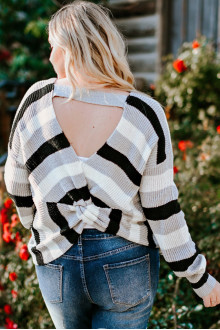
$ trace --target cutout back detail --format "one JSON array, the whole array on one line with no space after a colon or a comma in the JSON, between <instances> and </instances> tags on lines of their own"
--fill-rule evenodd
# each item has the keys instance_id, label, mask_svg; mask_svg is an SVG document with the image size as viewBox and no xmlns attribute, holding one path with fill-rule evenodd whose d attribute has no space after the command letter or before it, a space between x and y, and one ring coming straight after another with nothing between
<instances>
[{"instance_id":1,"label":"cutout back detail","mask_svg":"<svg viewBox=\"0 0 220 330\"><path fill-rule=\"evenodd\" d=\"M71 95L71 87L68 85L64 85L54 84L52 99L52 107L51 107L58 124L64 135L65 139L67 139L77 160L85 162L89 160L96 155L101 148L111 140L122 123L125 109L126 100L130 94L111 93L97 90L90 90L89 93L83 92L82 97L78 92L75 96L69 103L63 104L65 99Z\"/></svg>"}]
</instances>

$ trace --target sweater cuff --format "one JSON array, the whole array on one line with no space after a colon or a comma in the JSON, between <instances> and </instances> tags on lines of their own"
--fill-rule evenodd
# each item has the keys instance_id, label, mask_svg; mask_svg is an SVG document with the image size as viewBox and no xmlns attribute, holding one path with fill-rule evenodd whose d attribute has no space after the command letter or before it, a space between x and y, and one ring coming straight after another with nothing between
<instances>
[{"instance_id":1,"label":"sweater cuff","mask_svg":"<svg viewBox=\"0 0 220 330\"><path fill-rule=\"evenodd\" d=\"M202 298L210 294L214 287L217 281L212 275L207 272L205 272L201 278L197 283L190 283L192 287L192 288L197 295Z\"/></svg>"}]
</instances>

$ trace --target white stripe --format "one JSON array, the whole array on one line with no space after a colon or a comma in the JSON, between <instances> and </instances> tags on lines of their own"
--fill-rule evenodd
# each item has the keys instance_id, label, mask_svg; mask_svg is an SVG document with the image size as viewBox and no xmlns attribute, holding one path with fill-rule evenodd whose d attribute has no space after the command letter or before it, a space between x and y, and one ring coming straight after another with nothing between
<instances>
[{"instance_id":1,"label":"white stripe","mask_svg":"<svg viewBox=\"0 0 220 330\"><path fill-rule=\"evenodd\" d=\"M111 178L107 176L90 166L86 163L84 163L84 167L86 172L86 176L89 178L93 178L92 179L96 184L98 186L108 194L109 194L110 192L111 196L110 198L117 204L115 205L120 205L120 209L125 209L127 199L128 200L130 200L130 196L125 193L115 181ZM108 191L106 191L106 186L108 189Z\"/></svg>"},{"instance_id":2,"label":"white stripe","mask_svg":"<svg viewBox=\"0 0 220 330\"><path fill-rule=\"evenodd\" d=\"M32 207L28 208L29 212L30 210L30 215L23 216L22 213L22 209L24 208L20 207L16 207L17 212L21 223L25 228L29 229L30 226L33 220L33 212ZM27 207L25 211L27 214Z\"/></svg>"},{"instance_id":3,"label":"white stripe","mask_svg":"<svg viewBox=\"0 0 220 330\"><path fill-rule=\"evenodd\" d=\"M48 239L49 250L51 255L52 255L55 260L57 257L57 255L63 254L63 251L60 249L58 244L56 244L51 238L49 239ZM47 240L44 240L43 244L46 245L47 241ZM36 247L38 248L39 246L37 245Z\"/></svg>"},{"instance_id":4,"label":"white stripe","mask_svg":"<svg viewBox=\"0 0 220 330\"><path fill-rule=\"evenodd\" d=\"M176 248L188 242L191 238L187 225L184 225L183 227L171 233L166 235L154 234L159 244L161 249L164 250L175 248Z\"/></svg>"},{"instance_id":5,"label":"white stripe","mask_svg":"<svg viewBox=\"0 0 220 330\"><path fill-rule=\"evenodd\" d=\"M53 119L54 119L54 116L52 116L53 112L51 110L51 105L43 109L42 111L38 112L34 115L26 122L26 126L25 127L22 131L22 135L24 147L27 143L28 146L29 144L32 145L30 143L33 138L33 134L36 133L34 132L41 128ZM50 137L45 137L45 142L47 138L49 138Z\"/></svg>"},{"instance_id":6,"label":"white stripe","mask_svg":"<svg viewBox=\"0 0 220 330\"><path fill-rule=\"evenodd\" d=\"M53 188L54 186L60 182L63 178L68 177L73 177L78 175L83 172L79 162L78 161L71 163L67 164L63 164L60 166L58 166L49 172L47 176L39 183L37 185L35 181L32 182L32 173L30 176L30 181L33 187L37 193L39 197L42 196L42 192L43 193L45 197ZM34 171L33 172L33 176L35 176ZM44 162L42 162L42 167Z\"/></svg>"},{"instance_id":7,"label":"white stripe","mask_svg":"<svg viewBox=\"0 0 220 330\"><path fill-rule=\"evenodd\" d=\"M143 193L148 193L161 190L166 188L172 185L176 185L175 184L173 180L173 169L169 169L162 174L161 174L149 176L143 175L139 191Z\"/></svg>"},{"instance_id":8,"label":"white stripe","mask_svg":"<svg viewBox=\"0 0 220 330\"><path fill-rule=\"evenodd\" d=\"M187 279L191 282L193 283L193 281L199 274L203 274L205 271L207 263L204 255L203 254L199 254L191 265L189 266L187 270L183 272L179 271L175 271L174 273L178 276L182 277L187 275ZM191 279L190 276L193 276ZM182 260L183 258L179 259Z\"/></svg>"},{"instance_id":9,"label":"white stripe","mask_svg":"<svg viewBox=\"0 0 220 330\"><path fill-rule=\"evenodd\" d=\"M146 141L146 137L136 126L132 125L132 123L124 118L122 118L122 120L121 124L117 129L120 133L122 135L132 143L139 151L144 159L146 160L149 157L151 150L150 146L148 145ZM143 153L144 150L144 155Z\"/></svg>"}]
</instances>

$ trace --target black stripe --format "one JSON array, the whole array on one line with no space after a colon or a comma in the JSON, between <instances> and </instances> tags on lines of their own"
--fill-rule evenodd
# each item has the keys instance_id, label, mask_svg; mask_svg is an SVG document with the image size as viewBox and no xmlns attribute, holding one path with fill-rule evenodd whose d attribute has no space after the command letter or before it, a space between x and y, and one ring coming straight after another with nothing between
<instances>
[{"instance_id":1,"label":"black stripe","mask_svg":"<svg viewBox=\"0 0 220 330\"><path fill-rule=\"evenodd\" d=\"M63 215L60 212L56 203L54 202L47 202L46 205L47 203L48 212L51 218L60 228L60 234L66 238L70 243L74 244L77 240L79 234L73 229L70 228L67 221Z\"/></svg>"},{"instance_id":2,"label":"black stripe","mask_svg":"<svg viewBox=\"0 0 220 330\"><path fill-rule=\"evenodd\" d=\"M45 158L56 152L65 148L69 147L70 145L68 141L65 137L63 133L61 133L48 140L39 147L26 162L26 166L30 173L38 166L43 162Z\"/></svg>"},{"instance_id":3,"label":"black stripe","mask_svg":"<svg viewBox=\"0 0 220 330\"><path fill-rule=\"evenodd\" d=\"M161 125L157 115L155 111L145 102L139 98L131 95L127 98L126 102L130 105L133 106L143 113L143 115L146 116L151 123L159 139L158 142L157 163L158 164L162 163L166 158L165 147L165 136Z\"/></svg>"},{"instance_id":4,"label":"black stripe","mask_svg":"<svg viewBox=\"0 0 220 330\"><path fill-rule=\"evenodd\" d=\"M131 163L126 156L106 143L98 150L97 154L106 159L112 162L120 167L134 184L138 186L140 185L142 175L141 175Z\"/></svg>"},{"instance_id":5,"label":"black stripe","mask_svg":"<svg viewBox=\"0 0 220 330\"><path fill-rule=\"evenodd\" d=\"M14 202L17 207L32 207L34 203L33 200L32 195L30 196L21 196L13 195L9 193L8 194L9 196Z\"/></svg>"},{"instance_id":6,"label":"black stripe","mask_svg":"<svg viewBox=\"0 0 220 330\"><path fill-rule=\"evenodd\" d=\"M199 281L195 283L190 283L192 287L192 288L197 289L204 285L207 281L209 275L208 272L205 272Z\"/></svg>"},{"instance_id":7,"label":"black stripe","mask_svg":"<svg viewBox=\"0 0 220 330\"><path fill-rule=\"evenodd\" d=\"M33 102L37 101L45 95L53 90L54 86L53 84L47 84L47 85L40 89L38 89L32 93L25 99L21 108L14 121L13 122L12 127L10 132L9 141L9 145L11 149L12 147L13 137L17 126L20 120L23 116L25 112Z\"/></svg>"},{"instance_id":8,"label":"black stripe","mask_svg":"<svg viewBox=\"0 0 220 330\"><path fill-rule=\"evenodd\" d=\"M35 254L38 265L45 265L43 258L43 257L42 253L38 250L37 251L36 247L32 247L31 250L34 254Z\"/></svg>"},{"instance_id":9,"label":"black stripe","mask_svg":"<svg viewBox=\"0 0 220 330\"><path fill-rule=\"evenodd\" d=\"M200 252L200 251L197 246L198 245L195 245L196 251L193 256L189 257L190 258L183 259L179 261L171 262L167 262L169 266L170 266L173 271L182 272L186 271L190 265L192 265L194 261Z\"/></svg>"},{"instance_id":10,"label":"black stripe","mask_svg":"<svg viewBox=\"0 0 220 330\"><path fill-rule=\"evenodd\" d=\"M155 248L156 248L156 244L153 238L153 232L147 220L143 223L147 226L148 232L148 238L149 246Z\"/></svg>"},{"instance_id":11,"label":"black stripe","mask_svg":"<svg viewBox=\"0 0 220 330\"><path fill-rule=\"evenodd\" d=\"M90 198L90 194L89 190L88 185L87 185L80 188L76 188L72 189L65 194L59 201L59 203L67 204L69 205L73 205L73 202L82 199L85 201L89 200Z\"/></svg>"},{"instance_id":12,"label":"black stripe","mask_svg":"<svg viewBox=\"0 0 220 330\"><path fill-rule=\"evenodd\" d=\"M90 194L92 201L95 205L101 208L109 208L109 207L108 205L98 198Z\"/></svg>"},{"instance_id":13,"label":"black stripe","mask_svg":"<svg viewBox=\"0 0 220 330\"><path fill-rule=\"evenodd\" d=\"M179 204L177 199L175 200L173 200L163 205L155 207L149 208L144 207L142 206L144 213L147 219L152 220L164 220L170 217L175 214L178 214L181 210L180 204Z\"/></svg>"},{"instance_id":14,"label":"black stripe","mask_svg":"<svg viewBox=\"0 0 220 330\"><path fill-rule=\"evenodd\" d=\"M108 226L105 231L107 233L117 235L118 230L119 230L121 218L122 218L122 211L118 209L112 209L109 216L110 220Z\"/></svg>"},{"instance_id":15,"label":"black stripe","mask_svg":"<svg viewBox=\"0 0 220 330\"><path fill-rule=\"evenodd\" d=\"M40 236L38 231L32 226L32 229L36 243L39 244L40 244Z\"/></svg>"}]
</instances>

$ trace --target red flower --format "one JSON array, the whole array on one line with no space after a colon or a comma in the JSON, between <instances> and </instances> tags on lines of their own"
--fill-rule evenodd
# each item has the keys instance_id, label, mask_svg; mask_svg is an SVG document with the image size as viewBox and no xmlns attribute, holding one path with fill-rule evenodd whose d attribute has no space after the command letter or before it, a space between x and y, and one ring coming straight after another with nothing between
<instances>
[{"instance_id":1,"label":"red flower","mask_svg":"<svg viewBox=\"0 0 220 330\"><path fill-rule=\"evenodd\" d=\"M17 214L13 214L11 217L12 222L11 223L11 227L15 227L19 222L19 218Z\"/></svg>"},{"instance_id":2,"label":"red flower","mask_svg":"<svg viewBox=\"0 0 220 330\"><path fill-rule=\"evenodd\" d=\"M0 211L0 222L3 224L7 222L8 222L7 208L6 210L6 208L2 208Z\"/></svg>"},{"instance_id":3,"label":"red flower","mask_svg":"<svg viewBox=\"0 0 220 330\"><path fill-rule=\"evenodd\" d=\"M155 84L150 84L150 86L149 86L151 90L155 90L156 87Z\"/></svg>"},{"instance_id":4,"label":"red flower","mask_svg":"<svg viewBox=\"0 0 220 330\"><path fill-rule=\"evenodd\" d=\"M4 202L4 206L8 209L12 207L11 206L13 203L13 201L9 198L5 200L7 201Z\"/></svg>"},{"instance_id":5,"label":"red flower","mask_svg":"<svg viewBox=\"0 0 220 330\"><path fill-rule=\"evenodd\" d=\"M217 133L220 134L220 125L218 125L217 128Z\"/></svg>"},{"instance_id":6,"label":"red flower","mask_svg":"<svg viewBox=\"0 0 220 330\"><path fill-rule=\"evenodd\" d=\"M20 249L20 251L19 255L22 260L28 260L29 256L29 254L28 249L26 244L23 244Z\"/></svg>"},{"instance_id":7,"label":"red flower","mask_svg":"<svg viewBox=\"0 0 220 330\"><path fill-rule=\"evenodd\" d=\"M2 237L5 242L8 243L12 240L11 237L11 227L9 223L7 221L5 224L4 222L3 229L3 235Z\"/></svg>"},{"instance_id":8,"label":"red flower","mask_svg":"<svg viewBox=\"0 0 220 330\"><path fill-rule=\"evenodd\" d=\"M10 305L9 304L5 304L7 305L4 305L4 310L6 314L12 314L12 310Z\"/></svg>"},{"instance_id":9,"label":"red flower","mask_svg":"<svg viewBox=\"0 0 220 330\"><path fill-rule=\"evenodd\" d=\"M178 173L178 169L175 165L173 168L174 172L174 174Z\"/></svg>"},{"instance_id":10,"label":"red flower","mask_svg":"<svg viewBox=\"0 0 220 330\"><path fill-rule=\"evenodd\" d=\"M192 44L192 48L194 49L200 47L200 43L196 40L194 40Z\"/></svg>"},{"instance_id":11,"label":"red flower","mask_svg":"<svg viewBox=\"0 0 220 330\"><path fill-rule=\"evenodd\" d=\"M9 223L7 222L8 223L4 223L3 228L3 232L7 232L10 233L11 231L11 227Z\"/></svg>"},{"instance_id":12,"label":"red flower","mask_svg":"<svg viewBox=\"0 0 220 330\"><path fill-rule=\"evenodd\" d=\"M11 292L11 293L14 299L15 298L16 298L18 294L18 292L12 289Z\"/></svg>"},{"instance_id":13,"label":"red flower","mask_svg":"<svg viewBox=\"0 0 220 330\"><path fill-rule=\"evenodd\" d=\"M22 239L19 232L16 232L16 233L15 237L16 241L22 241Z\"/></svg>"},{"instance_id":14,"label":"red flower","mask_svg":"<svg viewBox=\"0 0 220 330\"><path fill-rule=\"evenodd\" d=\"M0 291L3 291L4 289L3 285L0 283Z\"/></svg>"},{"instance_id":15,"label":"red flower","mask_svg":"<svg viewBox=\"0 0 220 330\"><path fill-rule=\"evenodd\" d=\"M9 243L12 239L11 238L11 234L8 232L4 232L2 236L3 240L7 243Z\"/></svg>"},{"instance_id":16,"label":"red flower","mask_svg":"<svg viewBox=\"0 0 220 330\"><path fill-rule=\"evenodd\" d=\"M186 144L184 140L182 140L178 143L178 147L181 151L185 151L186 149Z\"/></svg>"},{"instance_id":17,"label":"red flower","mask_svg":"<svg viewBox=\"0 0 220 330\"><path fill-rule=\"evenodd\" d=\"M187 69L187 68L183 60L179 59L178 59L174 61L173 64L174 69L178 72L181 73Z\"/></svg>"},{"instance_id":18,"label":"red flower","mask_svg":"<svg viewBox=\"0 0 220 330\"><path fill-rule=\"evenodd\" d=\"M14 244L15 242L16 244L16 245L20 242L22 242L22 239L19 232L16 232L14 239L12 240Z\"/></svg>"},{"instance_id":19,"label":"red flower","mask_svg":"<svg viewBox=\"0 0 220 330\"><path fill-rule=\"evenodd\" d=\"M9 279L12 281L15 281L17 278L17 274L15 272L11 272L9 275Z\"/></svg>"},{"instance_id":20,"label":"red flower","mask_svg":"<svg viewBox=\"0 0 220 330\"><path fill-rule=\"evenodd\" d=\"M17 329L18 327L18 325L11 320L11 319L7 317L5 320L6 324L4 325L6 329Z\"/></svg>"},{"instance_id":21,"label":"red flower","mask_svg":"<svg viewBox=\"0 0 220 330\"><path fill-rule=\"evenodd\" d=\"M191 148L193 147L193 143L189 140L182 140L178 143L178 147L181 151L185 151L187 147L190 148Z\"/></svg>"}]
</instances>

